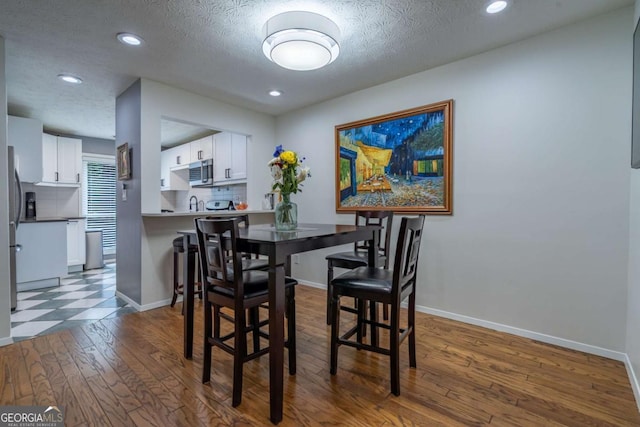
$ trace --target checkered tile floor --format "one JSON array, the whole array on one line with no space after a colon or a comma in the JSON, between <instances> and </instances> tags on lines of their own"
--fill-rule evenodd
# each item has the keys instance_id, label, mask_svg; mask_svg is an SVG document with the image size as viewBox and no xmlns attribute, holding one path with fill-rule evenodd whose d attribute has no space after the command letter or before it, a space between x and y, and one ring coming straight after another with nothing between
<instances>
[{"instance_id":1,"label":"checkered tile floor","mask_svg":"<svg viewBox=\"0 0 640 427\"><path fill-rule=\"evenodd\" d=\"M40 335L48 334L63 329L70 328L110 317L115 317L123 314L135 312L133 308L115 295L115 280L116 272L114 263L107 263L104 268L74 273L62 279L59 287L48 288L35 291L19 292L17 296L17 308L11 315L11 335L14 341L18 341Z\"/></svg>"}]
</instances>

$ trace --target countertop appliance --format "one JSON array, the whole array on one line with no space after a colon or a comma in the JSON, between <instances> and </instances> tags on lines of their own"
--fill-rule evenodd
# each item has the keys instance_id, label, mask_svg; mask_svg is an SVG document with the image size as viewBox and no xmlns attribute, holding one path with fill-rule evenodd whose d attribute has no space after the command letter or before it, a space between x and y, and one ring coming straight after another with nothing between
<instances>
[{"instance_id":1,"label":"countertop appliance","mask_svg":"<svg viewBox=\"0 0 640 427\"><path fill-rule=\"evenodd\" d=\"M8 146L8 174L9 206L9 241L10 265L9 263L10 277L11 311L15 310L17 305L17 287L16 264L16 254L20 251L21 247L16 241L16 232L20 223L21 211L23 202L22 197L22 188L18 172L16 168L14 146Z\"/></svg>"},{"instance_id":2,"label":"countertop appliance","mask_svg":"<svg viewBox=\"0 0 640 427\"><path fill-rule=\"evenodd\" d=\"M189 182L191 187L213 187L213 159L201 160L203 161L194 162L189 164Z\"/></svg>"},{"instance_id":3,"label":"countertop appliance","mask_svg":"<svg viewBox=\"0 0 640 427\"><path fill-rule=\"evenodd\" d=\"M205 205L205 209L209 211L234 210L235 210L233 202L230 200L209 200Z\"/></svg>"}]
</instances>

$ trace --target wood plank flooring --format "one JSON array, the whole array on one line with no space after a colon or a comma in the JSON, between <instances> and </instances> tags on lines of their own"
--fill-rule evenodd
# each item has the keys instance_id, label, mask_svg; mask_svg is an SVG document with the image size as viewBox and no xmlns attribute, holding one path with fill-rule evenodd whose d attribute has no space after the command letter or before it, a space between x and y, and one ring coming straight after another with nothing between
<instances>
[{"instance_id":1,"label":"wood plank flooring","mask_svg":"<svg viewBox=\"0 0 640 427\"><path fill-rule=\"evenodd\" d=\"M338 374L332 377L329 373L329 328L324 324L325 302L324 291L300 285L297 289L298 374L290 377L285 367L284 426L320 426L333 425L368 426L640 426L640 418L624 365L619 362L417 312L418 369L409 368L405 341L401 354L401 397L394 397L389 390L387 357L345 347L340 348ZM269 425L268 361L266 357L245 364L243 402L238 408L231 408L232 357L215 348L213 354L212 379L211 384L201 384L202 352L202 304L196 299L196 338L193 361L182 358L182 321L180 305L126 315L0 347L0 405L60 405L64 407L66 426L244 426Z\"/></svg>"}]
</instances>

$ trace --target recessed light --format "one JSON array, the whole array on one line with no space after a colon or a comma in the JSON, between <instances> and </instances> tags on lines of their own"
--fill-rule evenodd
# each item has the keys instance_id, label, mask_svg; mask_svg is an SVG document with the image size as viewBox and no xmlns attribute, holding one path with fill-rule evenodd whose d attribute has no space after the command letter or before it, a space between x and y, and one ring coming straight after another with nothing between
<instances>
[{"instance_id":1,"label":"recessed light","mask_svg":"<svg viewBox=\"0 0 640 427\"><path fill-rule=\"evenodd\" d=\"M282 93L282 92L278 90L271 90L270 92L269 90L269 95L273 97L277 97L283 94Z\"/></svg>"},{"instance_id":2,"label":"recessed light","mask_svg":"<svg viewBox=\"0 0 640 427\"><path fill-rule=\"evenodd\" d=\"M76 76L69 74L59 74L57 77L61 80L68 83L75 84L80 84L83 82L82 79Z\"/></svg>"},{"instance_id":3,"label":"recessed light","mask_svg":"<svg viewBox=\"0 0 640 427\"><path fill-rule=\"evenodd\" d=\"M134 34L130 33L117 33L117 38L121 43L133 46L138 46L142 44L143 40L142 38Z\"/></svg>"},{"instance_id":4,"label":"recessed light","mask_svg":"<svg viewBox=\"0 0 640 427\"><path fill-rule=\"evenodd\" d=\"M499 1L494 1L489 4L486 8L486 12L490 14L493 14L498 13L502 11L508 6L508 2L504 0L497 0Z\"/></svg>"}]
</instances>

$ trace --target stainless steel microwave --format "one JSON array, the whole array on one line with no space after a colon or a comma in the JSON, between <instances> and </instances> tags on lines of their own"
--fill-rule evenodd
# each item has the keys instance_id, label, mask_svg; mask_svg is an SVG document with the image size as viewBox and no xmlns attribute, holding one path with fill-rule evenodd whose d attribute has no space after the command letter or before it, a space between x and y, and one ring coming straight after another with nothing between
<instances>
[{"instance_id":1,"label":"stainless steel microwave","mask_svg":"<svg viewBox=\"0 0 640 427\"><path fill-rule=\"evenodd\" d=\"M189 182L191 187L213 187L213 159L201 160L203 161L194 162L189 164Z\"/></svg>"}]
</instances>

